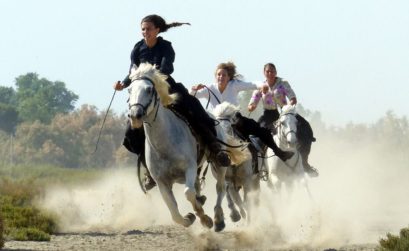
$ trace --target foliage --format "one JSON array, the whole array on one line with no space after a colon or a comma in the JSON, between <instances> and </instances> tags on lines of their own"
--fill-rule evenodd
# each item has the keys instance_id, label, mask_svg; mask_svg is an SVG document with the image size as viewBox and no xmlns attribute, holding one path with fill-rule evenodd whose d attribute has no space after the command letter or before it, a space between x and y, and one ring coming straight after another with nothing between
<instances>
[{"instance_id":1,"label":"foliage","mask_svg":"<svg viewBox=\"0 0 409 251\"><path fill-rule=\"evenodd\" d=\"M2 130L10 134L14 133L15 128L18 123L18 114L17 109L13 106L8 104L0 103L0 130Z\"/></svg>"},{"instance_id":2,"label":"foliage","mask_svg":"<svg viewBox=\"0 0 409 251\"><path fill-rule=\"evenodd\" d=\"M4 222L4 234L7 238L17 240L37 240L44 241L50 239L49 233L50 234L56 231L56 223L52 216L40 210L33 206L34 198L39 195L41 190L39 186L34 183L33 180L13 181L3 178L0 182L0 209Z\"/></svg>"},{"instance_id":3,"label":"foliage","mask_svg":"<svg viewBox=\"0 0 409 251\"><path fill-rule=\"evenodd\" d=\"M0 103L11 105L13 106L17 104L17 98L15 90L11 87L8 87L0 86Z\"/></svg>"},{"instance_id":4,"label":"foliage","mask_svg":"<svg viewBox=\"0 0 409 251\"><path fill-rule=\"evenodd\" d=\"M4 229L3 231L3 219L2 214L0 209L0 249L4 246L4 242L3 233Z\"/></svg>"},{"instance_id":5,"label":"foliage","mask_svg":"<svg viewBox=\"0 0 409 251\"><path fill-rule=\"evenodd\" d=\"M0 86L0 130L2 130L10 134L13 133L16 126L18 122L18 114L16 106L16 94L13 88L9 87L4 87Z\"/></svg>"},{"instance_id":6,"label":"foliage","mask_svg":"<svg viewBox=\"0 0 409 251\"><path fill-rule=\"evenodd\" d=\"M388 233L385 239L380 239L379 243L381 247L376 251L405 251L409 250L409 228L404 228L400 230L400 232L399 236L398 236Z\"/></svg>"},{"instance_id":7,"label":"foliage","mask_svg":"<svg viewBox=\"0 0 409 251\"><path fill-rule=\"evenodd\" d=\"M59 184L70 184L74 185L99 179L103 173L97 169L72 169L49 166L0 166L0 176L3 177L0 181L0 213L3 217L4 229L5 238L16 240L27 240L46 241L50 239L50 235L56 232L58 228L57 226L58 222L53 215L43 210L38 203L37 199L43 196L47 187L52 187Z\"/></svg>"},{"instance_id":8,"label":"foliage","mask_svg":"<svg viewBox=\"0 0 409 251\"><path fill-rule=\"evenodd\" d=\"M3 161L9 161L11 157L7 155L18 156L12 161L18 164L30 163L39 164L47 164L65 167L107 167L115 165L117 158L127 158L126 151L121 145L122 140L124 133L126 120L124 115L118 116L112 113L108 114L98 145L97 151L95 151L97 139L105 113L106 112L98 112L95 107L84 105L79 109L67 114L58 114L49 124L45 124L38 121L31 123L26 122L19 125L16 130L14 141L11 142L10 136L0 134L0 139L3 138L6 144L0 145L0 155L4 156ZM125 162L133 160L129 157Z\"/></svg>"}]
</instances>

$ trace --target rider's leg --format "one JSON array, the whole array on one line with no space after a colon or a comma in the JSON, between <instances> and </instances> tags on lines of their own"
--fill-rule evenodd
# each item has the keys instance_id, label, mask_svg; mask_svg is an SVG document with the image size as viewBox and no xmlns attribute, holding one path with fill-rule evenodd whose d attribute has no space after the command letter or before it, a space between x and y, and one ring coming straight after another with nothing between
<instances>
[{"instance_id":1,"label":"rider's leg","mask_svg":"<svg viewBox=\"0 0 409 251\"><path fill-rule=\"evenodd\" d=\"M312 142L316 140L313 135L313 132L311 127L307 120L305 120L302 116L298 115L296 115L297 121L297 136L299 143L298 147L297 147L302 157L304 169L311 177L316 177L319 175L317 170L308 163L308 160L311 149Z\"/></svg>"},{"instance_id":2,"label":"rider's leg","mask_svg":"<svg viewBox=\"0 0 409 251\"><path fill-rule=\"evenodd\" d=\"M266 128L260 126L257 122L252 119L244 117L238 112L233 120L232 126L243 136L248 139L250 135L254 135L260 138L262 142L272 149L277 156L284 161L292 157L294 153L281 150L274 141L270 131Z\"/></svg>"},{"instance_id":3,"label":"rider's leg","mask_svg":"<svg viewBox=\"0 0 409 251\"><path fill-rule=\"evenodd\" d=\"M198 135L205 146L209 149L210 153L210 159L216 161L219 165L224 166L230 166L230 159L227 153L223 151L221 145L217 139L215 127L215 121L211 118L203 107L198 99L188 93L187 89L180 83L175 83L168 80L171 86L171 93L177 93L181 96L176 102L171 105L171 108L182 115L186 118L193 129Z\"/></svg>"},{"instance_id":4,"label":"rider's leg","mask_svg":"<svg viewBox=\"0 0 409 251\"><path fill-rule=\"evenodd\" d=\"M258 122L260 126L266 128L271 129L273 128L273 124L279 117L280 116L278 110L276 109L271 110L265 109L264 108L263 114L262 114L257 122Z\"/></svg>"},{"instance_id":5,"label":"rider's leg","mask_svg":"<svg viewBox=\"0 0 409 251\"><path fill-rule=\"evenodd\" d=\"M123 142L124 147L129 151L138 155L138 157L143 165L146 167L146 165L144 153L145 136L143 127L139 128L131 128L130 122L128 121L124 139ZM152 177L151 176L148 169L146 168L146 171L144 181L144 185L146 190L149 190L153 188L156 184Z\"/></svg>"}]
</instances>

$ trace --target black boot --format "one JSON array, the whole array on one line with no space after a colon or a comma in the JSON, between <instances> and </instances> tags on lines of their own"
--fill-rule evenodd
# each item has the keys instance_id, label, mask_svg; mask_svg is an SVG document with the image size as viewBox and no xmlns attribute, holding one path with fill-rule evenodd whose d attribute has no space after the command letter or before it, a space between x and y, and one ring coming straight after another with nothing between
<instances>
[{"instance_id":1,"label":"black boot","mask_svg":"<svg viewBox=\"0 0 409 251\"><path fill-rule=\"evenodd\" d=\"M145 174L144 181L144 186L146 190L146 191L150 190L154 187L156 186L156 182L154 180L151 176L148 170L147 171Z\"/></svg>"},{"instance_id":2,"label":"black boot","mask_svg":"<svg viewBox=\"0 0 409 251\"><path fill-rule=\"evenodd\" d=\"M304 166L304 171L311 177L318 177L319 175L318 170L316 169L308 163L308 159L309 153L300 149L300 153L302 158L303 168Z\"/></svg>"},{"instance_id":3,"label":"black boot","mask_svg":"<svg viewBox=\"0 0 409 251\"><path fill-rule=\"evenodd\" d=\"M218 165L223 166L229 166L231 165L231 161L229 155L225 152L227 151L222 150L220 143L219 143L215 141L209 144L210 157L209 155L210 160L211 160L215 161Z\"/></svg>"},{"instance_id":4,"label":"black boot","mask_svg":"<svg viewBox=\"0 0 409 251\"><path fill-rule=\"evenodd\" d=\"M299 145L297 148L301 155L303 164L304 170L310 177L316 177L319 175L318 170L311 166L308 162L309 154L311 150L311 146L312 142L310 141L306 141L300 140Z\"/></svg>"}]
</instances>

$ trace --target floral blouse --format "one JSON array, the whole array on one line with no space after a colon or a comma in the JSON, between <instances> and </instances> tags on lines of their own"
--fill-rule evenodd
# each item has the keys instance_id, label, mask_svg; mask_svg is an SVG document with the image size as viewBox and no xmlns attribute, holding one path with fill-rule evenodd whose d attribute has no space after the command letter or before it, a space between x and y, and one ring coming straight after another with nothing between
<instances>
[{"instance_id":1,"label":"floral blouse","mask_svg":"<svg viewBox=\"0 0 409 251\"><path fill-rule=\"evenodd\" d=\"M282 107L287 104L287 99L291 99L297 96L296 95L287 81L281 78L277 77L274 85L270 87L268 92L264 94L259 90L254 91L249 103L250 104L254 104L257 106L261 99L263 104L264 109L271 110L277 109L277 106ZM261 84L264 85L268 85L266 81Z\"/></svg>"}]
</instances>

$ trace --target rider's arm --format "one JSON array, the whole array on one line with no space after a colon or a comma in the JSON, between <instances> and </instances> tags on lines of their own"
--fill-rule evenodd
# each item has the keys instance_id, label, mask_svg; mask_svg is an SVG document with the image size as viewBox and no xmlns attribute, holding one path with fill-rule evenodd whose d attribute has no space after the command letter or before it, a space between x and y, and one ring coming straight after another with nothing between
<instances>
[{"instance_id":1,"label":"rider's arm","mask_svg":"<svg viewBox=\"0 0 409 251\"><path fill-rule=\"evenodd\" d=\"M252 97L251 97L248 105L248 109L250 112L256 109L257 106L262 96L262 92L259 90L255 90L252 95Z\"/></svg>"}]
</instances>

